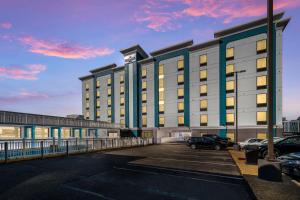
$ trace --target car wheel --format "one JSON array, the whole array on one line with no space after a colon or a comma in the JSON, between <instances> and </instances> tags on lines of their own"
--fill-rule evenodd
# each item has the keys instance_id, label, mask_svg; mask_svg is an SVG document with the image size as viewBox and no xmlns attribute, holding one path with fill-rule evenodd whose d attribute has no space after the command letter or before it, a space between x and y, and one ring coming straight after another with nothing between
<instances>
[{"instance_id":1,"label":"car wheel","mask_svg":"<svg viewBox=\"0 0 300 200\"><path fill-rule=\"evenodd\" d=\"M192 149L196 149L196 145L194 144L192 144L191 147Z\"/></svg>"},{"instance_id":2,"label":"car wheel","mask_svg":"<svg viewBox=\"0 0 300 200\"><path fill-rule=\"evenodd\" d=\"M214 148L216 150L220 150L221 148L221 146L219 145L215 145Z\"/></svg>"},{"instance_id":3,"label":"car wheel","mask_svg":"<svg viewBox=\"0 0 300 200\"><path fill-rule=\"evenodd\" d=\"M263 157L263 159L265 159L268 153L267 150L265 150L262 155Z\"/></svg>"},{"instance_id":4,"label":"car wheel","mask_svg":"<svg viewBox=\"0 0 300 200\"><path fill-rule=\"evenodd\" d=\"M274 152L275 158L278 158L280 155L279 151L275 149Z\"/></svg>"}]
</instances>

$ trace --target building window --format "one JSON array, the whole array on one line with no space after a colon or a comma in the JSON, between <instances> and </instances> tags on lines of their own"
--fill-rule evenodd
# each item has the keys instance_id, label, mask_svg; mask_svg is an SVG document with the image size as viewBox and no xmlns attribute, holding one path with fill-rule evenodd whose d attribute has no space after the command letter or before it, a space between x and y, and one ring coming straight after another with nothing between
<instances>
[{"instance_id":1,"label":"building window","mask_svg":"<svg viewBox=\"0 0 300 200\"><path fill-rule=\"evenodd\" d=\"M178 109L178 113L183 113L184 111L184 102L178 102L177 105Z\"/></svg>"},{"instance_id":2,"label":"building window","mask_svg":"<svg viewBox=\"0 0 300 200\"><path fill-rule=\"evenodd\" d=\"M257 137L255 138L259 139L262 139L263 140L267 138L267 134L264 132L259 132L258 134L257 132Z\"/></svg>"},{"instance_id":3,"label":"building window","mask_svg":"<svg viewBox=\"0 0 300 200\"><path fill-rule=\"evenodd\" d=\"M89 96L90 97L88 92L87 94L86 92L86 100L89 100Z\"/></svg>"},{"instance_id":4,"label":"building window","mask_svg":"<svg viewBox=\"0 0 300 200\"><path fill-rule=\"evenodd\" d=\"M177 64L178 70L179 71L184 70L184 61L182 60L178 60Z\"/></svg>"},{"instance_id":5,"label":"building window","mask_svg":"<svg viewBox=\"0 0 300 200\"><path fill-rule=\"evenodd\" d=\"M142 82L142 90L145 91L147 90L147 82L148 81L144 80Z\"/></svg>"},{"instance_id":6,"label":"building window","mask_svg":"<svg viewBox=\"0 0 300 200\"><path fill-rule=\"evenodd\" d=\"M234 92L235 84L233 80L229 81L227 81L226 84L226 92L229 93L233 93Z\"/></svg>"},{"instance_id":7,"label":"building window","mask_svg":"<svg viewBox=\"0 0 300 200\"><path fill-rule=\"evenodd\" d=\"M265 75L263 76L261 76L257 77L257 89L267 89L267 76Z\"/></svg>"},{"instance_id":8,"label":"building window","mask_svg":"<svg viewBox=\"0 0 300 200\"><path fill-rule=\"evenodd\" d=\"M120 87L120 94L124 94L124 86L122 84Z\"/></svg>"},{"instance_id":9,"label":"building window","mask_svg":"<svg viewBox=\"0 0 300 200\"><path fill-rule=\"evenodd\" d=\"M111 88L107 88L107 92L108 96L111 96Z\"/></svg>"},{"instance_id":10,"label":"building window","mask_svg":"<svg viewBox=\"0 0 300 200\"><path fill-rule=\"evenodd\" d=\"M184 97L184 88L179 88L177 89L178 99L183 99Z\"/></svg>"},{"instance_id":11,"label":"building window","mask_svg":"<svg viewBox=\"0 0 300 200\"><path fill-rule=\"evenodd\" d=\"M234 97L227 97L226 100L226 108L229 109L234 109L235 101Z\"/></svg>"},{"instance_id":12,"label":"building window","mask_svg":"<svg viewBox=\"0 0 300 200\"><path fill-rule=\"evenodd\" d=\"M124 96L121 96L120 99L120 104L122 107L125 103L125 99Z\"/></svg>"},{"instance_id":13,"label":"building window","mask_svg":"<svg viewBox=\"0 0 300 200\"><path fill-rule=\"evenodd\" d=\"M207 81L207 70L200 70L199 75L200 81Z\"/></svg>"},{"instance_id":14,"label":"building window","mask_svg":"<svg viewBox=\"0 0 300 200\"><path fill-rule=\"evenodd\" d=\"M257 72L266 71L267 69L267 58L261 58L257 59Z\"/></svg>"},{"instance_id":15,"label":"building window","mask_svg":"<svg viewBox=\"0 0 300 200\"><path fill-rule=\"evenodd\" d=\"M147 105L143 105L142 108L142 115L146 115L147 113Z\"/></svg>"},{"instance_id":16,"label":"building window","mask_svg":"<svg viewBox=\"0 0 300 200\"><path fill-rule=\"evenodd\" d=\"M86 109L89 109L89 102L86 102Z\"/></svg>"},{"instance_id":17,"label":"building window","mask_svg":"<svg viewBox=\"0 0 300 200\"><path fill-rule=\"evenodd\" d=\"M178 126L184 126L184 116L178 116Z\"/></svg>"},{"instance_id":18,"label":"building window","mask_svg":"<svg viewBox=\"0 0 300 200\"><path fill-rule=\"evenodd\" d=\"M112 112L111 114L111 109L109 109L111 108L107 109L107 115L110 119Z\"/></svg>"},{"instance_id":19,"label":"building window","mask_svg":"<svg viewBox=\"0 0 300 200\"><path fill-rule=\"evenodd\" d=\"M86 118L88 119L90 116L90 112L88 110L86 113Z\"/></svg>"},{"instance_id":20,"label":"building window","mask_svg":"<svg viewBox=\"0 0 300 200\"><path fill-rule=\"evenodd\" d=\"M100 118L100 111L97 111L96 116L98 118Z\"/></svg>"},{"instance_id":21,"label":"building window","mask_svg":"<svg viewBox=\"0 0 300 200\"><path fill-rule=\"evenodd\" d=\"M208 103L209 102L205 99L206 100L200 100L200 111L207 111Z\"/></svg>"},{"instance_id":22,"label":"building window","mask_svg":"<svg viewBox=\"0 0 300 200\"><path fill-rule=\"evenodd\" d=\"M98 99L96 104L97 108L100 108L100 101Z\"/></svg>"},{"instance_id":23,"label":"building window","mask_svg":"<svg viewBox=\"0 0 300 200\"><path fill-rule=\"evenodd\" d=\"M165 123L165 118L163 117L159 117L159 127L164 127Z\"/></svg>"},{"instance_id":24,"label":"building window","mask_svg":"<svg viewBox=\"0 0 300 200\"><path fill-rule=\"evenodd\" d=\"M100 81L98 79L96 83L96 88L100 88Z\"/></svg>"},{"instance_id":25,"label":"building window","mask_svg":"<svg viewBox=\"0 0 300 200\"><path fill-rule=\"evenodd\" d=\"M206 84L204 85L200 85L199 89L200 87L199 91L200 89L199 93L200 91L200 96L207 96L207 85Z\"/></svg>"},{"instance_id":26,"label":"building window","mask_svg":"<svg viewBox=\"0 0 300 200\"><path fill-rule=\"evenodd\" d=\"M143 93L142 96L142 102L145 103L147 102L147 93Z\"/></svg>"},{"instance_id":27,"label":"building window","mask_svg":"<svg viewBox=\"0 0 300 200\"><path fill-rule=\"evenodd\" d=\"M259 111L258 113L257 111L257 125L266 125L267 123L267 112L263 111Z\"/></svg>"},{"instance_id":28,"label":"building window","mask_svg":"<svg viewBox=\"0 0 300 200\"><path fill-rule=\"evenodd\" d=\"M160 100L159 105L159 114L163 114L164 112L164 102L163 101L161 102Z\"/></svg>"},{"instance_id":29,"label":"building window","mask_svg":"<svg viewBox=\"0 0 300 200\"><path fill-rule=\"evenodd\" d=\"M199 58L200 66L206 66L207 64L207 56L205 53L204 55L200 55Z\"/></svg>"},{"instance_id":30,"label":"building window","mask_svg":"<svg viewBox=\"0 0 300 200\"><path fill-rule=\"evenodd\" d=\"M142 127L147 127L147 116L142 116Z\"/></svg>"},{"instance_id":31,"label":"building window","mask_svg":"<svg viewBox=\"0 0 300 200\"><path fill-rule=\"evenodd\" d=\"M162 64L160 65L159 66L159 78L163 78L164 72L164 65Z\"/></svg>"},{"instance_id":32,"label":"building window","mask_svg":"<svg viewBox=\"0 0 300 200\"><path fill-rule=\"evenodd\" d=\"M226 60L233 60L234 58L234 48L233 47L231 48L227 48L226 51Z\"/></svg>"},{"instance_id":33,"label":"building window","mask_svg":"<svg viewBox=\"0 0 300 200\"><path fill-rule=\"evenodd\" d=\"M124 83L124 75L122 73L120 76L120 83Z\"/></svg>"},{"instance_id":34,"label":"building window","mask_svg":"<svg viewBox=\"0 0 300 200\"><path fill-rule=\"evenodd\" d=\"M267 51L267 40L265 39L263 40L257 41L256 47L257 53L258 54L262 53L266 53Z\"/></svg>"},{"instance_id":35,"label":"building window","mask_svg":"<svg viewBox=\"0 0 300 200\"><path fill-rule=\"evenodd\" d=\"M164 92L163 91L159 91L159 101L164 101Z\"/></svg>"},{"instance_id":36,"label":"building window","mask_svg":"<svg viewBox=\"0 0 300 200\"><path fill-rule=\"evenodd\" d=\"M164 88L164 79L159 79L159 88Z\"/></svg>"},{"instance_id":37,"label":"building window","mask_svg":"<svg viewBox=\"0 0 300 200\"><path fill-rule=\"evenodd\" d=\"M96 93L96 97L99 98L100 98L100 91L97 91Z\"/></svg>"},{"instance_id":38,"label":"building window","mask_svg":"<svg viewBox=\"0 0 300 200\"><path fill-rule=\"evenodd\" d=\"M85 85L85 89L88 90L89 90L89 84L87 82Z\"/></svg>"},{"instance_id":39,"label":"building window","mask_svg":"<svg viewBox=\"0 0 300 200\"><path fill-rule=\"evenodd\" d=\"M123 117L125 116L125 109L126 108L122 107L120 109L120 116Z\"/></svg>"},{"instance_id":40,"label":"building window","mask_svg":"<svg viewBox=\"0 0 300 200\"><path fill-rule=\"evenodd\" d=\"M142 78L146 78L147 76L147 69L146 68L142 68Z\"/></svg>"},{"instance_id":41,"label":"building window","mask_svg":"<svg viewBox=\"0 0 300 200\"><path fill-rule=\"evenodd\" d=\"M177 77L177 81L178 85L180 85L184 84L184 75L182 74L178 74Z\"/></svg>"},{"instance_id":42,"label":"building window","mask_svg":"<svg viewBox=\"0 0 300 200\"><path fill-rule=\"evenodd\" d=\"M235 117L234 113L227 113L226 116L226 125L232 125L233 126L235 121Z\"/></svg>"},{"instance_id":43,"label":"building window","mask_svg":"<svg viewBox=\"0 0 300 200\"><path fill-rule=\"evenodd\" d=\"M207 126L208 122L208 115L206 114L201 114L200 117L200 126Z\"/></svg>"},{"instance_id":44,"label":"building window","mask_svg":"<svg viewBox=\"0 0 300 200\"><path fill-rule=\"evenodd\" d=\"M112 106L111 105L111 98L108 98L107 101L108 107Z\"/></svg>"},{"instance_id":45,"label":"building window","mask_svg":"<svg viewBox=\"0 0 300 200\"><path fill-rule=\"evenodd\" d=\"M125 125L125 120L124 119L120 119L120 125Z\"/></svg>"},{"instance_id":46,"label":"building window","mask_svg":"<svg viewBox=\"0 0 300 200\"><path fill-rule=\"evenodd\" d=\"M107 85L110 86L111 84L111 78L108 78L107 81Z\"/></svg>"},{"instance_id":47,"label":"building window","mask_svg":"<svg viewBox=\"0 0 300 200\"><path fill-rule=\"evenodd\" d=\"M257 94L257 107L266 107L267 105L267 94L265 93L261 93L263 94Z\"/></svg>"},{"instance_id":48,"label":"building window","mask_svg":"<svg viewBox=\"0 0 300 200\"><path fill-rule=\"evenodd\" d=\"M229 77L234 76L234 64L230 64L226 65L226 77Z\"/></svg>"}]
</instances>

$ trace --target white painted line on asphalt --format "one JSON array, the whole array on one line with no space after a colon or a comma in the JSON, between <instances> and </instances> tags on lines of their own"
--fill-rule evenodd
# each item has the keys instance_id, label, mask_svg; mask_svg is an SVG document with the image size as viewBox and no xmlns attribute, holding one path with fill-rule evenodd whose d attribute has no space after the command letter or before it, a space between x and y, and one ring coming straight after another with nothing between
<instances>
[{"instance_id":1,"label":"white painted line on asphalt","mask_svg":"<svg viewBox=\"0 0 300 200\"><path fill-rule=\"evenodd\" d=\"M161 170L165 170L177 172L188 173L200 175L203 175L216 177L232 179L237 180L243 180L243 178L241 177L231 177L230 175L228 176L219 175L215 174L210 174L202 172L197 172L184 170L176 169L172 169L163 167L159 167L151 166L147 165L147 166L139 164L128 163L127 165L136 166L140 166L148 168L158 169Z\"/></svg>"},{"instance_id":2,"label":"white painted line on asphalt","mask_svg":"<svg viewBox=\"0 0 300 200\"><path fill-rule=\"evenodd\" d=\"M300 186L300 182L296 181L297 180L292 180L292 182L298 186L299 188Z\"/></svg>"},{"instance_id":3,"label":"white painted line on asphalt","mask_svg":"<svg viewBox=\"0 0 300 200\"><path fill-rule=\"evenodd\" d=\"M157 157L147 157L151 159L162 160L171 160L179 162L185 161L184 162L198 163L203 164L211 164L215 165L230 166L234 166L234 167L237 165L233 164L221 163L211 162L195 161L180 159L165 158Z\"/></svg>"},{"instance_id":4,"label":"white painted line on asphalt","mask_svg":"<svg viewBox=\"0 0 300 200\"><path fill-rule=\"evenodd\" d=\"M214 183L229 185L238 185L240 184L232 183L228 183L219 181L203 179L201 178L188 177L179 175L175 175L164 173L158 173L150 172L143 170L138 170L125 168L119 167L114 167L114 169L128 171L143 173L154 175L162 175L175 177L180 178L189 179L198 181Z\"/></svg>"},{"instance_id":5,"label":"white painted line on asphalt","mask_svg":"<svg viewBox=\"0 0 300 200\"><path fill-rule=\"evenodd\" d=\"M106 200L115 200L115 199L107 197L104 196L104 195L97 193L91 191L85 190L78 188L66 185L63 185L63 187L68 188L68 189L84 193L89 194L94 196L99 197Z\"/></svg>"}]
</instances>

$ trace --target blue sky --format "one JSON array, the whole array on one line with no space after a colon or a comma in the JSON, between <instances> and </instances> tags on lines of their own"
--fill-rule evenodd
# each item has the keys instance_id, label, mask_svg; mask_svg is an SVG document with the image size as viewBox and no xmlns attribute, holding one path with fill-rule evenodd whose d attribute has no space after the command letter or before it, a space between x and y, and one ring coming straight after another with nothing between
<instances>
[{"instance_id":1,"label":"blue sky","mask_svg":"<svg viewBox=\"0 0 300 200\"><path fill-rule=\"evenodd\" d=\"M46 0L41 1L31 0L24 1L12 0L0 0L0 110L6 110L64 116L73 113L81 113L81 83L77 77L88 74L88 70L114 62L121 66L124 62L119 50L138 43L148 52L189 39L194 39L194 43L202 42L213 39L213 32L266 15L266 1L256 0L219 0L130 0L126 1L112 0L58 0L54 1ZM300 72L298 65L300 60L298 51L300 30L300 0L289 0L283 1L275 0L276 11L286 11L285 17L293 18L283 34L283 115L291 119L300 116L300 80L298 76Z\"/></svg>"}]
</instances>

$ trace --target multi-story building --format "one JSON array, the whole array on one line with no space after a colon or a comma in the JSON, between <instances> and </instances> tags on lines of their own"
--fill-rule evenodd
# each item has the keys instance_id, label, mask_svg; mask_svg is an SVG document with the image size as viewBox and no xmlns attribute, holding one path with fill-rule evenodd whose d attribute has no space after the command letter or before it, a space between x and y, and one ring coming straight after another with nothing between
<instances>
[{"instance_id":1,"label":"multi-story building","mask_svg":"<svg viewBox=\"0 0 300 200\"><path fill-rule=\"evenodd\" d=\"M285 120L283 122L283 133L286 135L300 134L300 118L299 116L297 120L289 120L291 121Z\"/></svg>"},{"instance_id":2,"label":"multi-story building","mask_svg":"<svg viewBox=\"0 0 300 200\"><path fill-rule=\"evenodd\" d=\"M125 65L118 67L114 64L92 70L90 75L81 78L83 94L83 114L86 119L100 120L123 124L123 134L128 133L135 135L152 135L158 138L165 136L177 136L183 133L191 133L196 136L205 133L216 133L234 139L235 126L238 119L239 139L240 140L250 137L265 137L267 128L267 22L265 18L214 33L214 40L199 44L195 44L190 40L151 52L149 56L139 44L120 51L124 55ZM274 76L274 88L273 104L275 109L274 116L274 123L278 128L278 133L282 131L282 34L290 19L282 19L284 13L274 14ZM233 73L238 70L247 70L238 76L238 95L235 97L235 78ZM238 98L238 117L236 120L235 106L236 98Z\"/></svg>"}]
</instances>

